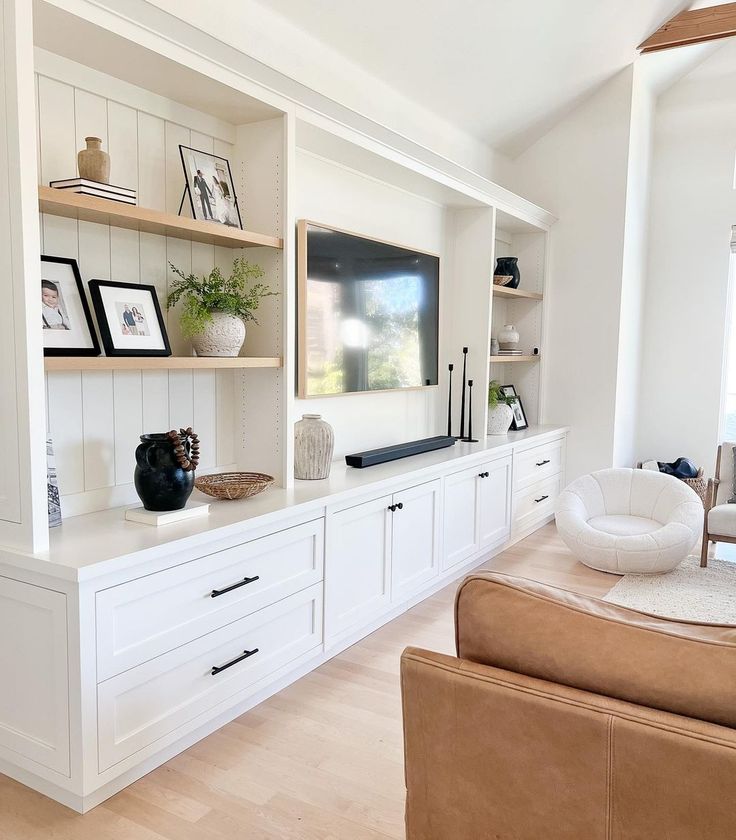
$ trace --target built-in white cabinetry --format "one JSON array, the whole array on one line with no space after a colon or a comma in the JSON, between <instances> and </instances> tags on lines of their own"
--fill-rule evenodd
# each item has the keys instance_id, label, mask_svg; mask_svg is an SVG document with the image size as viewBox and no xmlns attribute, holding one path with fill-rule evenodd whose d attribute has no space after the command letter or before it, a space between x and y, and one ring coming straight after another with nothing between
<instances>
[{"instance_id":1,"label":"built-in white cabinetry","mask_svg":"<svg viewBox=\"0 0 736 840\"><path fill-rule=\"evenodd\" d=\"M564 465L565 437L560 438L539 445L527 447L514 452L514 473L513 486L514 490L512 504L513 516L512 537L519 538L530 532L553 515L556 498L562 488L562 473Z\"/></svg>"},{"instance_id":2,"label":"built-in white cabinetry","mask_svg":"<svg viewBox=\"0 0 736 840\"><path fill-rule=\"evenodd\" d=\"M396 493L392 504L396 506L391 518L392 531L391 580L392 602L396 604L412 596L440 573L440 528L441 480L435 480Z\"/></svg>"},{"instance_id":3,"label":"built-in white cabinetry","mask_svg":"<svg viewBox=\"0 0 736 840\"><path fill-rule=\"evenodd\" d=\"M506 541L510 533L511 515L511 495L512 461L511 457L508 457L482 464L479 474L478 495L478 536L480 549L487 549Z\"/></svg>"}]
</instances>

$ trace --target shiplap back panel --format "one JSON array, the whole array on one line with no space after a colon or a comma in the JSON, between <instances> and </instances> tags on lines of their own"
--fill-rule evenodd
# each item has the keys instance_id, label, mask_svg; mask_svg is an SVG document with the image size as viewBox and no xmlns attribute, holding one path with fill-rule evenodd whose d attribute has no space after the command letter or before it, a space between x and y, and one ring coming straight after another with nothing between
<instances>
[{"instance_id":1,"label":"shiplap back panel","mask_svg":"<svg viewBox=\"0 0 736 840\"><path fill-rule=\"evenodd\" d=\"M140 434L193 425L202 440L201 469L230 466L235 462L235 388L233 371L119 371L111 372L60 372L47 374L48 429L53 437L64 515L71 515L135 501L133 486L134 454ZM200 132L197 125L184 125L105 96L102 74L89 73L90 85L80 86L77 78L85 71L75 68L76 84L39 72L36 81L40 183L77 175L76 155L88 135L100 136L111 157L111 183L138 189L139 205L177 213L184 183L178 146L184 144L231 158L234 148L226 141ZM154 284L162 304L173 276L168 267L169 260L186 272L206 273L216 264L227 270L238 251L43 214L41 222L42 248L44 254L77 258L84 283L93 278ZM190 354L190 344L178 331L176 311L165 315L173 355ZM201 126L211 125L211 119L202 114ZM171 113L176 115L178 106L171 102Z\"/></svg>"}]
</instances>

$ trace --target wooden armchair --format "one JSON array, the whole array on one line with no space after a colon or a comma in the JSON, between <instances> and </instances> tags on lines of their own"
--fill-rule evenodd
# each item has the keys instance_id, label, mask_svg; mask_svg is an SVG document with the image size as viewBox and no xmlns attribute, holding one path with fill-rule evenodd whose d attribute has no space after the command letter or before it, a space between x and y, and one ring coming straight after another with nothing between
<instances>
[{"instance_id":1,"label":"wooden armchair","mask_svg":"<svg viewBox=\"0 0 736 840\"><path fill-rule=\"evenodd\" d=\"M708 549L709 543L725 542L736 543L736 504L730 504L728 500L734 496L734 450L736 442L724 442L718 447L714 479L709 479L705 502L705 511L700 566L706 568L708 560Z\"/></svg>"}]
</instances>

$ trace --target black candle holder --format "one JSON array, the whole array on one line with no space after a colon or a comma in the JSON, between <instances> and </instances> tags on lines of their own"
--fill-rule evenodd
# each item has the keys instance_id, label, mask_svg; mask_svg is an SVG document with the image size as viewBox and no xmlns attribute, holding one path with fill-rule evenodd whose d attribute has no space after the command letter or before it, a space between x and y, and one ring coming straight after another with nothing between
<instances>
[{"instance_id":1,"label":"black candle holder","mask_svg":"<svg viewBox=\"0 0 736 840\"><path fill-rule=\"evenodd\" d=\"M447 436L452 437L452 374L454 366L451 362L448 366L449 376L448 401L447 430Z\"/></svg>"},{"instance_id":2,"label":"black candle holder","mask_svg":"<svg viewBox=\"0 0 736 840\"><path fill-rule=\"evenodd\" d=\"M479 440L472 437L472 394L473 380L469 379L467 384L468 386L468 433L467 437L462 437L460 441L469 443L476 442Z\"/></svg>"},{"instance_id":3,"label":"black candle holder","mask_svg":"<svg viewBox=\"0 0 736 840\"><path fill-rule=\"evenodd\" d=\"M460 429L459 440L465 440L465 401L466 379L466 372L468 347L462 347L463 357L463 370L462 381L461 404Z\"/></svg>"}]
</instances>

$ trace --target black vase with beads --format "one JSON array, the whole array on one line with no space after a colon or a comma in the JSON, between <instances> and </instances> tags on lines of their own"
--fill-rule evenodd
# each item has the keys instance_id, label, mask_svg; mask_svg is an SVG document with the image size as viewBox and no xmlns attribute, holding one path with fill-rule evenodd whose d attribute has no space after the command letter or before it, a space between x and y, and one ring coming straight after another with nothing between
<instances>
[{"instance_id":1,"label":"black vase with beads","mask_svg":"<svg viewBox=\"0 0 736 840\"><path fill-rule=\"evenodd\" d=\"M503 285L507 288L516 289L520 283L520 272L518 266L518 257L498 257L496 261L496 267L494 273L494 277L500 276L505 277L511 277L511 280Z\"/></svg>"},{"instance_id":2,"label":"black vase with beads","mask_svg":"<svg viewBox=\"0 0 736 840\"><path fill-rule=\"evenodd\" d=\"M140 435L141 442L135 451L136 465L134 475L135 488L146 510L159 512L180 510L184 508L194 488L195 472L199 457L199 443L195 434L188 429L180 432L156 433Z\"/></svg>"}]
</instances>

